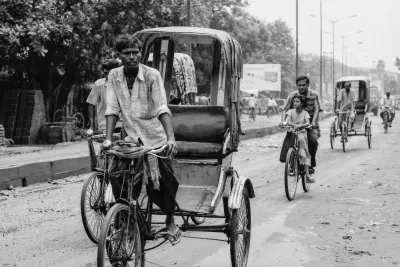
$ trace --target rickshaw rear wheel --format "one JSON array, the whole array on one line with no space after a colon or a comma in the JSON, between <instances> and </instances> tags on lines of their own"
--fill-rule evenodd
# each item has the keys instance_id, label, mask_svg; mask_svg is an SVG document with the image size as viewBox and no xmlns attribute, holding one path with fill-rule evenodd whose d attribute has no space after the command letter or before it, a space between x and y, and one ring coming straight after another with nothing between
<instances>
[{"instance_id":1,"label":"rickshaw rear wheel","mask_svg":"<svg viewBox=\"0 0 400 267\"><path fill-rule=\"evenodd\" d=\"M107 259L112 266L127 266L144 267L145 265L144 249L141 236L141 233L137 222L132 222L132 214L130 214L129 207L125 204L116 203L108 212L101 229L101 234L99 240L97 255L97 266L100 267L108 266Z\"/></svg>"},{"instance_id":2,"label":"rickshaw rear wheel","mask_svg":"<svg viewBox=\"0 0 400 267\"><path fill-rule=\"evenodd\" d=\"M239 208L232 211L232 215L230 225L230 247L231 261L232 267L243 267L247 266L248 259L250 246L251 228L251 211L249 195L246 187L243 189L241 202Z\"/></svg>"}]
</instances>

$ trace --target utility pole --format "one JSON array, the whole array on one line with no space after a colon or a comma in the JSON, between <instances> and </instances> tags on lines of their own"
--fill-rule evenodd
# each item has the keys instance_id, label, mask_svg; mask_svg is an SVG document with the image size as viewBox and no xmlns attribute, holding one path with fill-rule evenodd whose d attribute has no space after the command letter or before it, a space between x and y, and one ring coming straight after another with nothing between
<instances>
[{"instance_id":1,"label":"utility pole","mask_svg":"<svg viewBox=\"0 0 400 267\"><path fill-rule=\"evenodd\" d=\"M296 0L296 78L299 77L299 0Z\"/></svg>"},{"instance_id":2,"label":"utility pole","mask_svg":"<svg viewBox=\"0 0 400 267\"><path fill-rule=\"evenodd\" d=\"M335 22L332 22L333 34L333 40L332 45L333 43L332 58L332 77L333 75L332 80L332 90L336 89L335 88Z\"/></svg>"},{"instance_id":3,"label":"utility pole","mask_svg":"<svg viewBox=\"0 0 400 267\"><path fill-rule=\"evenodd\" d=\"M187 26L190 27L191 27L191 0L187 0ZM188 55L191 56L191 44L187 44L187 47Z\"/></svg>"},{"instance_id":4,"label":"utility pole","mask_svg":"<svg viewBox=\"0 0 400 267\"><path fill-rule=\"evenodd\" d=\"M344 36L341 36L342 40L342 78L344 75Z\"/></svg>"},{"instance_id":5,"label":"utility pole","mask_svg":"<svg viewBox=\"0 0 400 267\"><path fill-rule=\"evenodd\" d=\"M323 83L323 75L322 71L323 67L323 52L322 45L323 47L322 37L323 39L322 30L322 0L320 0L320 97L322 97Z\"/></svg>"}]
</instances>

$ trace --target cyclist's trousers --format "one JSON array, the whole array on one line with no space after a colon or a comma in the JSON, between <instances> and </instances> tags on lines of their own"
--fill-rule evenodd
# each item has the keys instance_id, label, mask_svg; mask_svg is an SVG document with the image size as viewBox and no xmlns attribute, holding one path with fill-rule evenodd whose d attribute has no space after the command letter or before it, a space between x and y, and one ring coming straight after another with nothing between
<instances>
[{"instance_id":1,"label":"cyclist's trousers","mask_svg":"<svg viewBox=\"0 0 400 267\"><path fill-rule=\"evenodd\" d=\"M387 110L382 110L380 113L380 115L383 121L383 118L384 120L383 115L386 111L387 113L388 111L389 115L388 121L391 122L393 121L395 113L389 110L385 111Z\"/></svg>"}]
</instances>

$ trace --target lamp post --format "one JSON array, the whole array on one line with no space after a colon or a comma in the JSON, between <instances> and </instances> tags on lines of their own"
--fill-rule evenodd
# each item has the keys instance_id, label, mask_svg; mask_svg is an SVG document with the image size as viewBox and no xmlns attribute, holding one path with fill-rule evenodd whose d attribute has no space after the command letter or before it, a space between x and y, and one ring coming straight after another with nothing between
<instances>
[{"instance_id":1,"label":"lamp post","mask_svg":"<svg viewBox=\"0 0 400 267\"><path fill-rule=\"evenodd\" d=\"M333 50L332 57L332 64L333 74L332 72L333 77L332 78L333 88L335 88L335 52L334 54L335 48L335 24L338 22L348 19L353 18L358 16L359 15L355 14L354 15L336 20L331 20L323 19L325 20L331 23L332 23L332 33L333 37L332 46L333 44L332 52ZM322 15L322 10L321 13L320 19L321 21L323 20ZM313 15L309 15L312 17L317 18L317 16ZM321 32L322 30L322 25L321 27ZM322 7L322 4L321 5Z\"/></svg>"},{"instance_id":2,"label":"lamp post","mask_svg":"<svg viewBox=\"0 0 400 267\"><path fill-rule=\"evenodd\" d=\"M362 32L362 30L360 30L354 33L343 36L341 36L342 40L342 76L345 75L345 67L344 58L345 54L344 49L344 39L348 37L356 35ZM347 58L347 55L346 56Z\"/></svg>"},{"instance_id":3,"label":"lamp post","mask_svg":"<svg viewBox=\"0 0 400 267\"><path fill-rule=\"evenodd\" d=\"M298 76L298 67L299 63L298 56L298 48L299 44L298 39L298 0L296 0L296 79Z\"/></svg>"}]
</instances>

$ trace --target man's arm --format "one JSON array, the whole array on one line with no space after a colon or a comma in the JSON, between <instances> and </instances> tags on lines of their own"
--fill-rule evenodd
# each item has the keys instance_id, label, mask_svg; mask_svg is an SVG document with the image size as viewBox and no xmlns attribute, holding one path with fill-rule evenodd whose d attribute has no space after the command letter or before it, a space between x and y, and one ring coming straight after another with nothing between
<instances>
[{"instance_id":1,"label":"man's arm","mask_svg":"<svg viewBox=\"0 0 400 267\"><path fill-rule=\"evenodd\" d=\"M163 126L165 132L167 136L167 142L168 146L167 157L173 157L177 152L177 147L173 131L172 124L170 117L172 115L167 105L167 101L166 94L162 79L160 73L157 71L156 75L152 84L151 93L152 91L152 99L154 104L155 112Z\"/></svg>"},{"instance_id":2,"label":"man's arm","mask_svg":"<svg viewBox=\"0 0 400 267\"><path fill-rule=\"evenodd\" d=\"M105 114L106 120L106 140L112 141L112 138L116 123L120 112L121 112L121 108L118 101L114 80L114 77L112 77L110 72L107 87L107 95L106 99L107 107Z\"/></svg>"},{"instance_id":3,"label":"man's arm","mask_svg":"<svg viewBox=\"0 0 400 267\"><path fill-rule=\"evenodd\" d=\"M93 130L96 128L95 125L95 116L96 112L95 110L98 103L100 99L99 98L98 88L96 84L94 84L90 93L86 101L89 105L88 109L90 126L89 130Z\"/></svg>"},{"instance_id":4,"label":"man's arm","mask_svg":"<svg viewBox=\"0 0 400 267\"><path fill-rule=\"evenodd\" d=\"M314 111L315 109L312 120L312 124L316 125L319 117L320 107L320 98L318 93L316 93L316 100L314 102Z\"/></svg>"}]
</instances>

